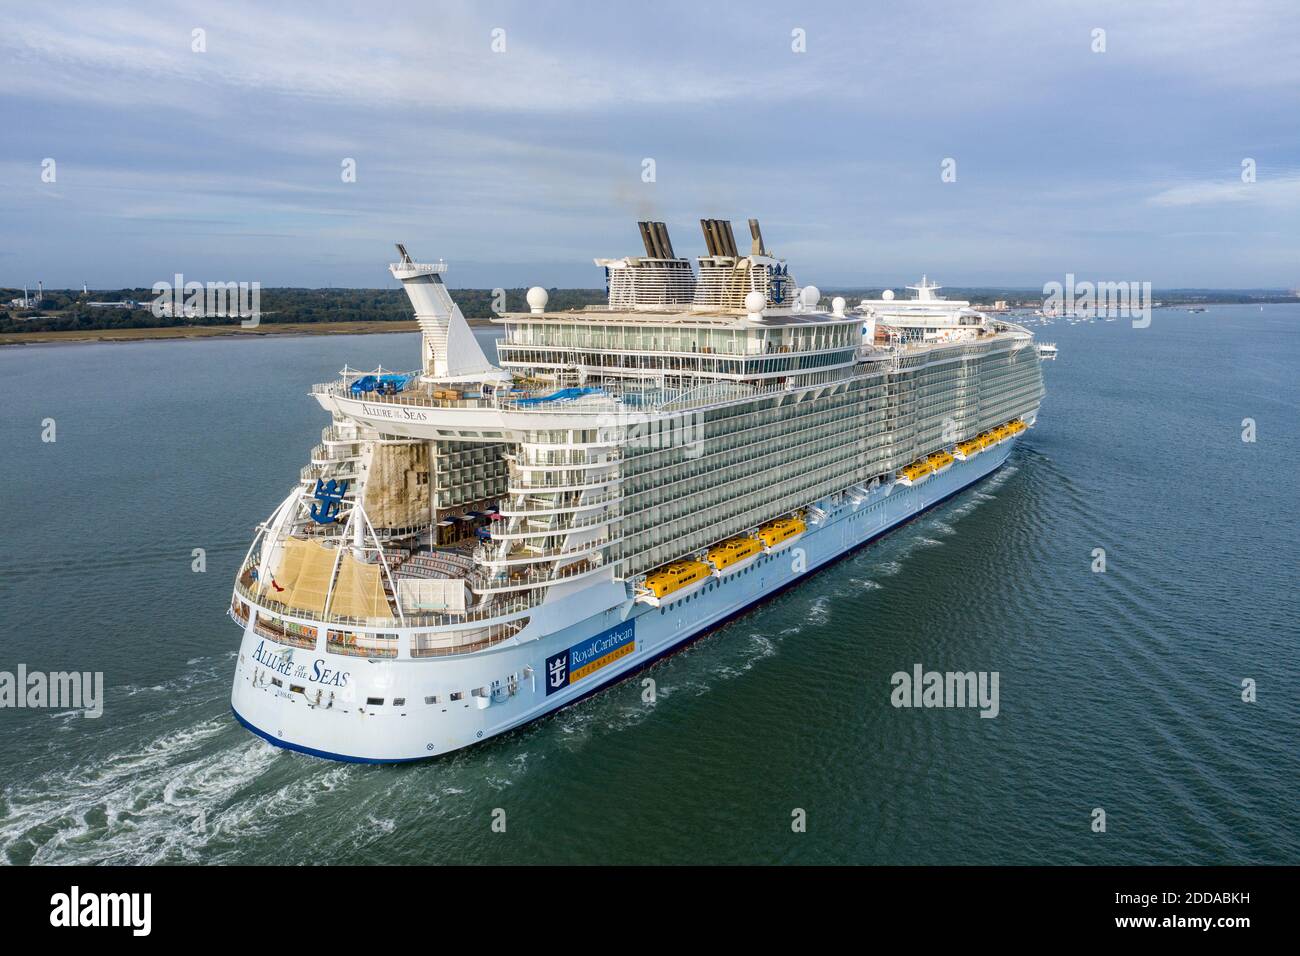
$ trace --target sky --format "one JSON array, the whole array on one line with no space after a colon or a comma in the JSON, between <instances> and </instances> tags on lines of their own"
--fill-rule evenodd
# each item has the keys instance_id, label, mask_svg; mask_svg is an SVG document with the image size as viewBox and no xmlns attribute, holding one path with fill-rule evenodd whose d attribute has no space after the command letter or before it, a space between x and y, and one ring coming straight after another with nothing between
<instances>
[{"instance_id":1,"label":"sky","mask_svg":"<svg viewBox=\"0 0 1300 956\"><path fill-rule=\"evenodd\" d=\"M259 282L264 286L396 286L386 267L399 240L419 259L446 259L448 284L461 287L602 286L593 257L641 253L637 219L665 220L678 254L703 254L699 218L730 218L747 246L746 218L759 217L769 250L787 259L798 281L829 287L897 285L926 273L947 285L1039 287L1050 280L1151 281L1156 287L1289 288L1300 286L1300 10L1295 0L1221 3L1112 2L572 3L34 3L0 1L0 286L123 288L172 279Z\"/></svg>"}]
</instances>

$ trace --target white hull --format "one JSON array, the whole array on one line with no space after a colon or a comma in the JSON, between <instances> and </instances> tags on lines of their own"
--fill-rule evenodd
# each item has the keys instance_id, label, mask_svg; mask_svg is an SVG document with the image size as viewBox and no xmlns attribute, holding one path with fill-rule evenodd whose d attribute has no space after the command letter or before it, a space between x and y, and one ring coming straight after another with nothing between
<instances>
[{"instance_id":1,"label":"white hull","mask_svg":"<svg viewBox=\"0 0 1300 956\"><path fill-rule=\"evenodd\" d=\"M734 574L710 579L686 601L655 608L636 601L623 584L603 575L556 587L518 635L481 652L435 658L371 660L328 653L322 637L314 649L286 649L256 634L250 621L243 634L231 700L233 712L246 727L278 746L333 759L362 762L401 762L441 755L496 736L553 711L623 677L737 613L991 473L1005 461L1014 442L1008 440L913 487L892 483L862 495L815 502L828 518Z\"/></svg>"},{"instance_id":2,"label":"white hull","mask_svg":"<svg viewBox=\"0 0 1300 956\"><path fill-rule=\"evenodd\" d=\"M713 578L727 578L748 568L760 559L762 555L768 549L763 549L753 555L736 562L720 570L715 567L711 573ZM790 543L794 543L792 538Z\"/></svg>"},{"instance_id":3,"label":"white hull","mask_svg":"<svg viewBox=\"0 0 1300 956\"><path fill-rule=\"evenodd\" d=\"M680 588L668 594L661 598L648 591L639 593L636 598L639 603L643 603L656 608L669 606L681 601L707 586L710 582L710 578L706 578Z\"/></svg>"}]
</instances>

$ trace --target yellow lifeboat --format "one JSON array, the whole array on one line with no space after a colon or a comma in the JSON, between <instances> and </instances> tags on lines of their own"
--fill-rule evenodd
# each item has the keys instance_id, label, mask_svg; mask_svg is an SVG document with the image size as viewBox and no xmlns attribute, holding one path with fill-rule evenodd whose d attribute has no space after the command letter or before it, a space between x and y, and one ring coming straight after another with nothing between
<instances>
[{"instance_id":1,"label":"yellow lifeboat","mask_svg":"<svg viewBox=\"0 0 1300 956\"><path fill-rule=\"evenodd\" d=\"M945 450L941 450L928 456L927 461L931 468L931 473L936 474L940 473L952 465L955 456Z\"/></svg>"},{"instance_id":2,"label":"yellow lifeboat","mask_svg":"<svg viewBox=\"0 0 1300 956\"><path fill-rule=\"evenodd\" d=\"M932 472L933 467L927 459L918 459L898 472L897 479L899 484L909 486L922 480Z\"/></svg>"},{"instance_id":3,"label":"yellow lifeboat","mask_svg":"<svg viewBox=\"0 0 1300 956\"><path fill-rule=\"evenodd\" d=\"M765 551L770 553L788 546L792 543L806 531L806 523L798 517L786 517L766 524L759 528L757 535Z\"/></svg>"},{"instance_id":4,"label":"yellow lifeboat","mask_svg":"<svg viewBox=\"0 0 1300 956\"><path fill-rule=\"evenodd\" d=\"M966 460L976 455L982 450L983 446L978 436L963 442L960 442L956 445L954 455L957 460Z\"/></svg>"},{"instance_id":5,"label":"yellow lifeboat","mask_svg":"<svg viewBox=\"0 0 1300 956\"><path fill-rule=\"evenodd\" d=\"M740 570L760 554L764 545L752 537L738 537L722 543L708 550L706 558L713 567L713 573L720 577Z\"/></svg>"},{"instance_id":6,"label":"yellow lifeboat","mask_svg":"<svg viewBox=\"0 0 1300 956\"><path fill-rule=\"evenodd\" d=\"M705 584L710 579L712 568L700 561L691 559L671 563L649 574L645 582L645 590L637 599L657 607L685 597Z\"/></svg>"}]
</instances>

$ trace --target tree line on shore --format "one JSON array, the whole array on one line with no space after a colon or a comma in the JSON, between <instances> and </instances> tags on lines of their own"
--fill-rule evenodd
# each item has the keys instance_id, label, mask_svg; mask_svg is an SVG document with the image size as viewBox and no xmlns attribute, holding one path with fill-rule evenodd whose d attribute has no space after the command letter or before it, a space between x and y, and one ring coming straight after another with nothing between
<instances>
[{"instance_id":1,"label":"tree line on shore","mask_svg":"<svg viewBox=\"0 0 1300 956\"><path fill-rule=\"evenodd\" d=\"M232 324L236 320L227 315L197 316L156 315L151 307L157 296L150 288L138 288L107 291L45 290L40 307L32 310L10 302L22 297L22 290L0 288L0 332L86 331L137 328L159 328ZM403 321L413 319L409 301L401 288L369 289L336 288L316 289L278 287L259 290L261 321L270 324ZM1220 304L1296 302L1296 294L1272 290L1164 290L1153 295L1165 304ZM1041 302L1042 294L1028 288L974 289L952 287L943 291L949 298L966 299L979 306L1005 300L1013 307L1032 307ZM453 289L453 295L468 320L491 319L499 296L498 289ZM604 304L607 295L603 289L551 289L549 293L548 312ZM834 296L843 295L851 305L863 298L877 298L882 290L873 288L826 290L821 297L824 308ZM527 311L524 288L504 290L504 311ZM90 303L135 302L135 308L104 308Z\"/></svg>"},{"instance_id":2,"label":"tree line on shore","mask_svg":"<svg viewBox=\"0 0 1300 956\"><path fill-rule=\"evenodd\" d=\"M107 291L46 290L40 308L27 309L9 304L12 299L22 297L22 290L0 289L0 332L36 332L221 325L231 324L236 320L226 315L156 315L151 307L157 296L150 288L136 288ZM409 300L402 289L349 289L264 288L259 290L261 321L268 324L402 321L414 319ZM453 295L465 316L470 320L491 318L497 290L455 289ZM579 308L606 302L604 289L555 289L549 290L549 309ZM526 311L525 288L503 290L505 311ZM108 308L89 304L132 302L139 304L133 308Z\"/></svg>"}]
</instances>

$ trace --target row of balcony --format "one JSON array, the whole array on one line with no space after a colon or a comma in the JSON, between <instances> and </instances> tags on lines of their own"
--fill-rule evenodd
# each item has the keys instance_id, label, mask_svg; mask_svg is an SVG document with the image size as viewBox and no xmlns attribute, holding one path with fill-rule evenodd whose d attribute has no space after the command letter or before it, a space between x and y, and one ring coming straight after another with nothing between
<instances>
[{"instance_id":1,"label":"row of balcony","mask_svg":"<svg viewBox=\"0 0 1300 956\"><path fill-rule=\"evenodd\" d=\"M596 552L582 559L557 568L544 569L532 567L521 569L513 567L507 572L498 572L493 574L477 573L469 577L470 590L477 594L492 594L541 589L554 584L583 577L599 572L605 563L602 553Z\"/></svg>"},{"instance_id":2,"label":"row of balcony","mask_svg":"<svg viewBox=\"0 0 1300 956\"><path fill-rule=\"evenodd\" d=\"M503 541L532 538L563 534L596 528L619 521L621 516L615 511L603 510L586 517L574 516L573 520L548 522L532 517L524 519L528 526L509 530L492 529L492 540ZM559 516L552 514L552 519Z\"/></svg>"},{"instance_id":3,"label":"row of balcony","mask_svg":"<svg viewBox=\"0 0 1300 956\"><path fill-rule=\"evenodd\" d=\"M512 473L509 479L507 493L513 495L526 495L532 492L579 492L591 489L617 485L623 478L618 475L601 476L583 481L560 476L534 475L525 480L517 473Z\"/></svg>"},{"instance_id":4,"label":"row of balcony","mask_svg":"<svg viewBox=\"0 0 1300 956\"><path fill-rule=\"evenodd\" d=\"M616 488L596 495L584 495L581 501L561 502L532 495L525 495L522 508L512 501L506 500L499 503L498 512L504 517L539 517L548 515L569 514L586 511L620 500L622 495Z\"/></svg>"},{"instance_id":5,"label":"row of balcony","mask_svg":"<svg viewBox=\"0 0 1300 956\"><path fill-rule=\"evenodd\" d=\"M473 557L477 563L494 569L510 565L525 565L564 558L591 554L618 539L604 535L594 540L578 545L570 545L557 548L539 549L528 547L514 547L503 557L497 557L494 549L481 546L474 551Z\"/></svg>"}]
</instances>

